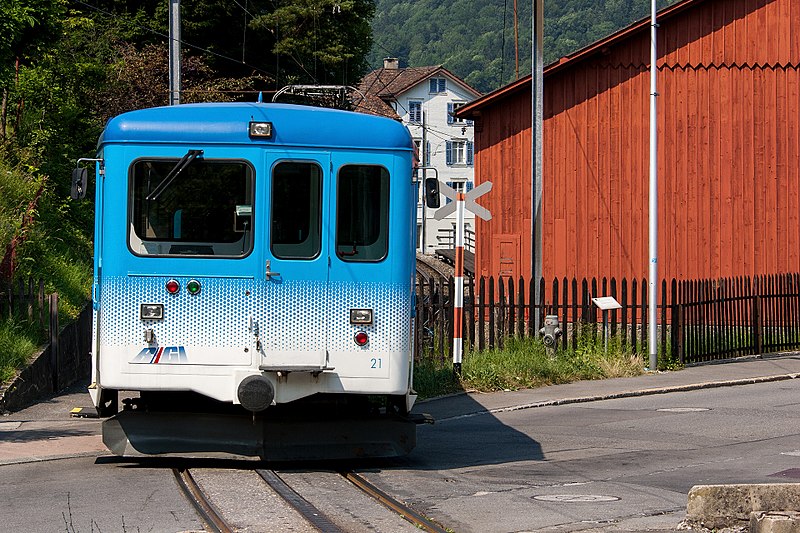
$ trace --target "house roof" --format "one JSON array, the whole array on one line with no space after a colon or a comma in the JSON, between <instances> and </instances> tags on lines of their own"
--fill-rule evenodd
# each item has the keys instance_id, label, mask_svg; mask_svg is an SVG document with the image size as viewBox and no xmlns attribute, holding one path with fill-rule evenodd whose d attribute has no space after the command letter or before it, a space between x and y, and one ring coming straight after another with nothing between
<instances>
[{"instance_id":1,"label":"house roof","mask_svg":"<svg viewBox=\"0 0 800 533\"><path fill-rule=\"evenodd\" d=\"M362 95L355 94L353 98L355 105L354 111L383 116L399 120L400 118L389 103L399 95L432 77L441 76L447 76L476 97L480 97L481 93L470 86L465 82L445 68L440 65L433 66L398 68L381 68L368 73L361 81L358 86L358 90Z\"/></svg>"},{"instance_id":2,"label":"house roof","mask_svg":"<svg viewBox=\"0 0 800 533\"><path fill-rule=\"evenodd\" d=\"M634 23L605 38L591 44L546 66L543 73L546 76L571 67L582 61L601 53L609 47L620 43L645 31L650 31L650 16ZM463 119L473 119L480 114L480 110L520 91L530 91L531 75L527 75L478 99L458 109L454 114ZM682 0L673 5L660 10L657 15L659 22L665 21L686 10L702 3L707 0Z\"/></svg>"}]
</instances>

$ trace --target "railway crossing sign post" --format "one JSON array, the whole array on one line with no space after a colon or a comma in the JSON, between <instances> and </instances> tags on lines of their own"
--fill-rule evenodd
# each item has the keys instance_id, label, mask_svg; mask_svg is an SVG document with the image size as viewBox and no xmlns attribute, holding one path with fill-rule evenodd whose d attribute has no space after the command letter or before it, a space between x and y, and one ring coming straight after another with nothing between
<instances>
[{"instance_id":1,"label":"railway crossing sign post","mask_svg":"<svg viewBox=\"0 0 800 533\"><path fill-rule=\"evenodd\" d=\"M458 191L443 183L439 183L441 193L453 201L438 209L434 214L435 220L440 220L456 211L455 246L454 298L453 328L453 368L455 373L460 375L463 349L462 335L463 317L463 273L464 243L464 211L467 209L482 219L488 221L492 218L490 211L474 202L477 198L491 191L492 183L488 181L482 183L467 193Z\"/></svg>"}]
</instances>

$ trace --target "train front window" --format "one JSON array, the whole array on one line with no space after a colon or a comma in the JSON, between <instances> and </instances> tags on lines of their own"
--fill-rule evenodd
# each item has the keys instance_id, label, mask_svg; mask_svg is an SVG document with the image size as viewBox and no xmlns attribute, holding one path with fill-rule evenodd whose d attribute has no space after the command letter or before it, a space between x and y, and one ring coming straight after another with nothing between
<instances>
[{"instance_id":1,"label":"train front window","mask_svg":"<svg viewBox=\"0 0 800 533\"><path fill-rule=\"evenodd\" d=\"M388 252L389 214L389 173L385 168L371 165L346 165L340 169L338 178L337 199L336 253L339 258L345 261L379 261L385 258Z\"/></svg>"},{"instance_id":2,"label":"train front window","mask_svg":"<svg viewBox=\"0 0 800 533\"><path fill-rule=\"evenodd\" d=\"M312 259L319 254L321 247L321 194L322 170L317 164L300 162L282 162L275 166L272 177L271 225L270 227L272 252L276 258L289 259Z\"/></svg>"},{"instance_id":3,"label":"train front window","mask_svg":"<svg viewBox=\"0 0 800 533\"><path fill-rule=\"evenodd\" d=\"M239 161L206 160L191 151L182 159L137 160L131 167L130 248L137 255L180 255L227 257L241 257L249 253L253 245L252 229L253 209L253 169L247 163Z\"/></svg>"}]
</instances>

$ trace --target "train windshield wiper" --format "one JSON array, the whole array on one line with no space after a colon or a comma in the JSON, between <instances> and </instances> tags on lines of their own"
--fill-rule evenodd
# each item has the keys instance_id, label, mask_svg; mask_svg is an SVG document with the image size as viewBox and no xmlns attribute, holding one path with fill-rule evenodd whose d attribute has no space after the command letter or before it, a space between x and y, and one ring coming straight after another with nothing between
<instances>
[{"instance_id":1,"label":"train windshield wiper","mask_svg":"<svg viewBox=\"0 0 800 533\"><path fill-rule=\"evenodd\" d=\"M189 166L193 161L203 154L203 150L189 150L178 162L161 182L146 198L146 200L151 201L157 200L160 195L167 189L183 170Z\"/></svg>"}]
</instances>

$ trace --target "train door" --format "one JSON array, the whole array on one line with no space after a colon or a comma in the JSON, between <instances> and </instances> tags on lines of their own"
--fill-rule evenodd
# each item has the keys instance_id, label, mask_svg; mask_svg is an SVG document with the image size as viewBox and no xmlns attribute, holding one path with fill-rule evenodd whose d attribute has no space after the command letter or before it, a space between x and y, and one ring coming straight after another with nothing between
<instances>
[{"instance_id":1,"label":"train door","mask_svg":"<svg viewBox=\"0 0 800 533\"><path fill-rule=\"evenodd\" d=\"M335 154L333 164L335 174L331 181L331 227L328 233L331 264L329 279L328 315L330 336L328 342L331 363L342 378L371 378L358 382L361 387L375 386L389 377L394 357L400 351L397 345L404 327L397 328L397 321L402 320L399 308L404 296L396 275L399 271L390 253L390 181L389 158L376 154L359 153L357 157L347 154Z\"/></svg>"},{"instance_id":2,"label":"train door","mask_svg":"<svg viewBox=\"0 0 800 533\"><path fill-rule=\"evenodd\" d=\"M311 154L304 152L296 154L286 153L267 161L269 176L264 203L267 213L264 249L263 268L263 280L255 301L254 319L251 327L256 340L256 349L261 357L260 369L270 371L321 371L328 367L326 343L327 331L328 249L323 234L327 226L330 173L330 155L323 153Z\"/></svg>"}]
</instances>

